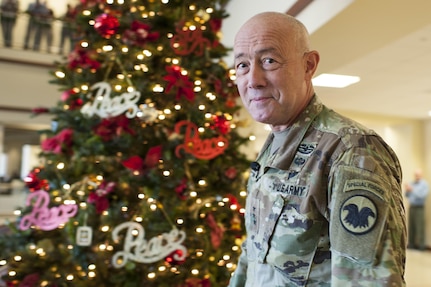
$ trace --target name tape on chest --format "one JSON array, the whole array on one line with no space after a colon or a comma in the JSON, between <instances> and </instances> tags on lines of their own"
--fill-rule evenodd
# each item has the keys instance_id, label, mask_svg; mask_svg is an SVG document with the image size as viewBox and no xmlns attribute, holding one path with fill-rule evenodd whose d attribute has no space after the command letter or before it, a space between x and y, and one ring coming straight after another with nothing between
<instances>
[{"instance_id":1,"label":"name tape on chest","mask_svg":"<svg viewBox=\"0 0 431 287\"><path fill-rule=\"evenodd\" d=\"M309 190L309 186L303 185L294 184L286 182L281 181L277 177L273 177L271 176L267 178L265 178L263 183L264 187L267 191L276 193L280 193L284 195L303 197L307 197Z\"/></svg>"}]
</instances>

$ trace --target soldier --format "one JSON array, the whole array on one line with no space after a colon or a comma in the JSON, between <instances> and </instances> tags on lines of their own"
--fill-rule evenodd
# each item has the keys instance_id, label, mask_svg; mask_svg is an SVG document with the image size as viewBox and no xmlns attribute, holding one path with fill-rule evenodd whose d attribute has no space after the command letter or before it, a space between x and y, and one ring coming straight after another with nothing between
<instances>
[{"instance_id":1,"label":"soldier","mask_svg":"<svg viewBox=\"0 0 431 287\"><path fill-rule=\"evenodd\" d=\"M241 27L235 38L234 51L237 86L244 105L255 120L269 125L272 130L257 159L251 166L245 217L247 235L237 267L230 282L230 287L303 286L404 286L406 235L405 214L401 189L401 169L398 159L390 147L374 132L326 107L315 93L312 82L320 57L318 52L310 49L309 36L304 25L292 17L282 13L266 12L254 16Z\"/></svg>"}]
</instances>

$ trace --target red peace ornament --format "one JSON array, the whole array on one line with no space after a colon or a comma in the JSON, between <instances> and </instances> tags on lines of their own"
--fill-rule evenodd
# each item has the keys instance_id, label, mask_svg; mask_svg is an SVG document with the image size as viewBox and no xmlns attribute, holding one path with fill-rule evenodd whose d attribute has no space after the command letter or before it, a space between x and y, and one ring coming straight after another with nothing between
<instances>
[{"instance_id":1,"label":"red peace ornament","mask_svg":"<svg viewBox=\"0 0 431 287\"><path fill-rule=\"evenodd\" d=\"M119 26L119 19L114 16L104 13L96 17L94 27L97 32L103 37L105 38L109 38L114 35L117 31Z\"/></svg>"},{"instance_id":2,"label":"red peace ornament","mask_svg":"<svg viewBox=\"0 0 431 287\"><path fill-rule=\"evenodd\" d=\"M181 26L176 28L176 35L170 39L170 44L174 51L177 55L184 56L192 53L193 52L198 56L202 56L204 51L206 47L211 46L210 41L203 36L202 30L198 26L195 30L191 30L187 28L182 29L183 25L179 24Z\"/></svg>"},{"instance_id":3,"label":"red peace ornament","mask_svg":"<svg viewBox=\"0 0 431 287\"><path fill-rule=\"evenodd\" d=\"M175 126L175 133L180 134L183 127L185 127L184 143L177 146L176 149L176 156L180 158L181 156L180 152L183 150L187 153L191 154L199 159L210 160L223 153L228 146L228 140L221 136L216 137L208 139L200 139L198 130L197 126L193 123L189 121L184 120L179 122Z\"/></svg>"}]
</instances>

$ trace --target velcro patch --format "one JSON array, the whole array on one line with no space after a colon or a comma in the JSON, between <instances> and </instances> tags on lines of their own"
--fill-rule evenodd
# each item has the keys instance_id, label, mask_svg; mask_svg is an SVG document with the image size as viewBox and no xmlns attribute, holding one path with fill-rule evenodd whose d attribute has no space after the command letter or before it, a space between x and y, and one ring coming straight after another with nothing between
<instances>
[{"instance_id":1,"label":"velcro patch","mask_svg":"<svg viewBox=\"0 0 431 287\"><path fill-rule=\"evenodd\" d=\"M349 180L346 180L344 187L344 192L354 191L363 190L368 191L372 193L382 199L384 198L384 190L378 185L375 182L362 179L353 179Z\"/></svg>"},{"instance_id":2,"label":"velcro patch","mask_svg":"<svg viewBox=\"0 0 431 287\"><path fill-rule=\"evenodd\" d=\"M345 200L340 209L339 213L340 217L340 221L345 230L350 233L356 235L360 235L365 234L371 231L375 225L378 219L378 212L377 208L375 204L371 199L366 196L360 195L354 195Z\"/></svg>"},{"instance_id":3,"label":"velcro patch","mask_svg":"<svg viewBox=\"0 0 431 287\"><path fill-rule=\"evenodd\" d=\"M332 205L330 231L331 248L341 255L367 264L373 262L382 240L382 235L385 229L388 212L388 206L386 200L386 191L390 185L383 180L379 175L356 167L349 166L341 168L334 176L334 184L333 188L334 192L331 197Z\"/></svg>"}]
</instances>

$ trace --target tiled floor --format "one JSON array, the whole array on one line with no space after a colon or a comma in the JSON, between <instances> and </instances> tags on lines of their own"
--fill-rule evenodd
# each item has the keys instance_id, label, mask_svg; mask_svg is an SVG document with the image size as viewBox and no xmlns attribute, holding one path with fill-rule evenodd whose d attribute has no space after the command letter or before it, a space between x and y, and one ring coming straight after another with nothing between
<instances>
[{"instance_id":1,"label":"tiled floor","mask_svg":"<svg viewBox=\"0 0 431 287\"><path fill-rule=\"evenodd\" d=\"M424 252L420 251L410 250L410 248L407 252L406 273L406 282L407 287L431 287L431 252L429 251Z\"/></svg>"}]
</instances>

